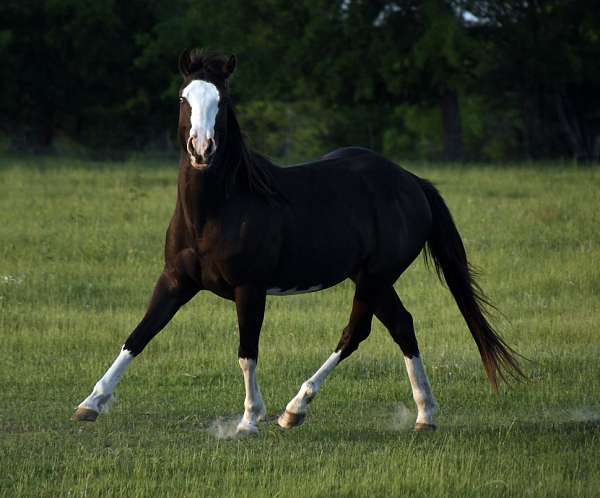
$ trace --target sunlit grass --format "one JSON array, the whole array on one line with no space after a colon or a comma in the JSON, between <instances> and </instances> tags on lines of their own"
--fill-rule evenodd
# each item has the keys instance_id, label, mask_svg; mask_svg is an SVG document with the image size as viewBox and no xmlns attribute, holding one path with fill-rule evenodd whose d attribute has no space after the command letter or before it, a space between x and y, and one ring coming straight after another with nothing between
<instances>
[{"instance_id":1,"label":"sunlit grass","mask_svg":"<svg viewBox=\"0 0 600 498\"><path fill-rule=\"evenodd\" d=\"M242 412L243 384L237 361L237 336L234 305L204 292L187 305L137 360L118 389L119 400L110 414L101 416L96 424L84 425L69 421L74 409L117 354L120 346L142 315L155 280L161 270L164 233L175 202L176 163L102 163L44 158L0 159L0 491L4 496L292 496L591 496L600 488L600 346L598 335L600 284L600 217L598 206L600 171L567 165L472 166L465 168L413 164L415 172L436 182L451 208L473 262L482 270L480 282L502 313L495 322L509 343L532 361L525 366L532 380L494 396L490 392L473 342L449 293L418 260L399 281L396 287L414 317L423 354L441 410L436 434L415 434L400 418L402 404L415 413L400 352L378 323L368 341L329 378L302 427L287 433L267 424L256 439L217 440L208 429L214 420ZM344 284L317 294L269 299L262 337L259 377L269 412L275 415L333 349L348 316L353 286Z\"/></svg>"}]
</instances>

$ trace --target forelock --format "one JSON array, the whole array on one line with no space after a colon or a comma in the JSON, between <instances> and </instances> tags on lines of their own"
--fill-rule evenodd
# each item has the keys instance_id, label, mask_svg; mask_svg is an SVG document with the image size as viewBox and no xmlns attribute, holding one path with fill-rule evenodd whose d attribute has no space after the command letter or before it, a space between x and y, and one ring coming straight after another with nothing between
<instances>
[{"instance_id":1,"label":"forelock","mask_svg":"<svg viewBox=\"0 0 600 498\"><path fill-rule=\"evenodd\" d=\"M204 50L193 50L190 54L189 72L190 79L202 79L214 82L218 86L222 86L226 87L226 80L223 75L223 68L226 64L228 60L226 56L206 53Z\"/></svg>"}]
</instances>

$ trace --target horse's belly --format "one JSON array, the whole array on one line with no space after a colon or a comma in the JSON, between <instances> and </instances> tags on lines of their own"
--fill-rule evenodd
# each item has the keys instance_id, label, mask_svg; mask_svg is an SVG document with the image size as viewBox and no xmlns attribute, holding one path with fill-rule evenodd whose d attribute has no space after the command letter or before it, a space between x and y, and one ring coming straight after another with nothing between
<instances>
[{"instance_id":1,"label":"horse's belly","mask_svg":"<svg viewBox=\"0 0 600 498\"><path fill-rule=\"evenodd\" d=\"M334 257L322 253L317 255L315 251L310 253L310 257L285 257L280 260L278 268L268 284L267 289L267 294L281 296L314 292L334 286L351 276L357 265L357 258L340 252L334 253Z\"/></svg>"},{"instance_id":2,"label":"horse's belly","mask_svg":"<svg viewBox=\"0 0 600 498\"><path fill-rule=\"evenodd\" d=\"M287 289L280 288L278 287L274 287L267 289L267 294L277 296L283 296L315 292L323 289L326 286L319 284L304 288L298 287L294 287Z\"/></svg>"}]
</instances>

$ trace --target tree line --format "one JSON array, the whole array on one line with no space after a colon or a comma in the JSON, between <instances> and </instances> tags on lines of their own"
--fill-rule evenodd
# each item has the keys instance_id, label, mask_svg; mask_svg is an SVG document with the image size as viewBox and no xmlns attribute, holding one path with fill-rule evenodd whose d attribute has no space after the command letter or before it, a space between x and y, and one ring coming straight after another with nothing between
<instances>
[{"instance_id":1,"label":"tree line","mask_svg":"<svg viewBox=\"0 0 600 498\"><path fill-rule=\"evenodd\" d=\"M259 150L285 160L309 159L337 146L353 144L367 146L396 158L446 159L451 161L573 158L583 161L599 160L600 151L600 7L592 0L525 0L521 1L417 0L219 0L45 0L5 0L0 7L0 147L20 150L91 151L114 156L131 150L152 151L174 150L180 78L177 72L177 56L186 47L238 54L238 69L231 84L240 120L252 144Z\"/></svg>"}]
</instances>

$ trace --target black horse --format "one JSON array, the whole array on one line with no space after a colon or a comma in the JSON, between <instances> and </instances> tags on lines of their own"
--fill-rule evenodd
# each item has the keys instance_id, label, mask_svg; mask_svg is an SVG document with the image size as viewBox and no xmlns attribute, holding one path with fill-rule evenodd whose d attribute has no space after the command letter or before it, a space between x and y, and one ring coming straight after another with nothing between
<instances>
[{"instance_id":1,"label":"black horse","mask_svg":"<svg viewBox=\"0 0 600 498\"><path fill-rule=\"evenodd\" d=\"M418 411L416 430L433 429L437 407L421 360L410 313L404 308L392 285L425 247L438 273L447 283L478 347L488 377L493 387L507 374L522 375L514 353L490 326L481 309L486 302L474 281L460 236L444 201L433 185L370 150L354 147L338 149L317 161L282 169L247 148L231 104L228 81L235 68L235 57L209 56L188 49L179 59L183 82L180 95L179 136L181 151L176 207L167 231L164 270L157 282L145 316L126 341L119 356L74 414L76 420L93 421L106 405L129 363L190 299L203 289L235 302L239 325L239 361L243 372L246 391L244 416L238 426L238 432L257 432L257 424L266 414L256 376L260 333L267 294L280 295L317 291L351 279L357 284L349 320L333 353L315 374L304 383L278 420L285 429L301 423L322 382L338 363L350 355L369 334L374 314L386 327L403 352Z\"/></svg>"}]
</instances>

